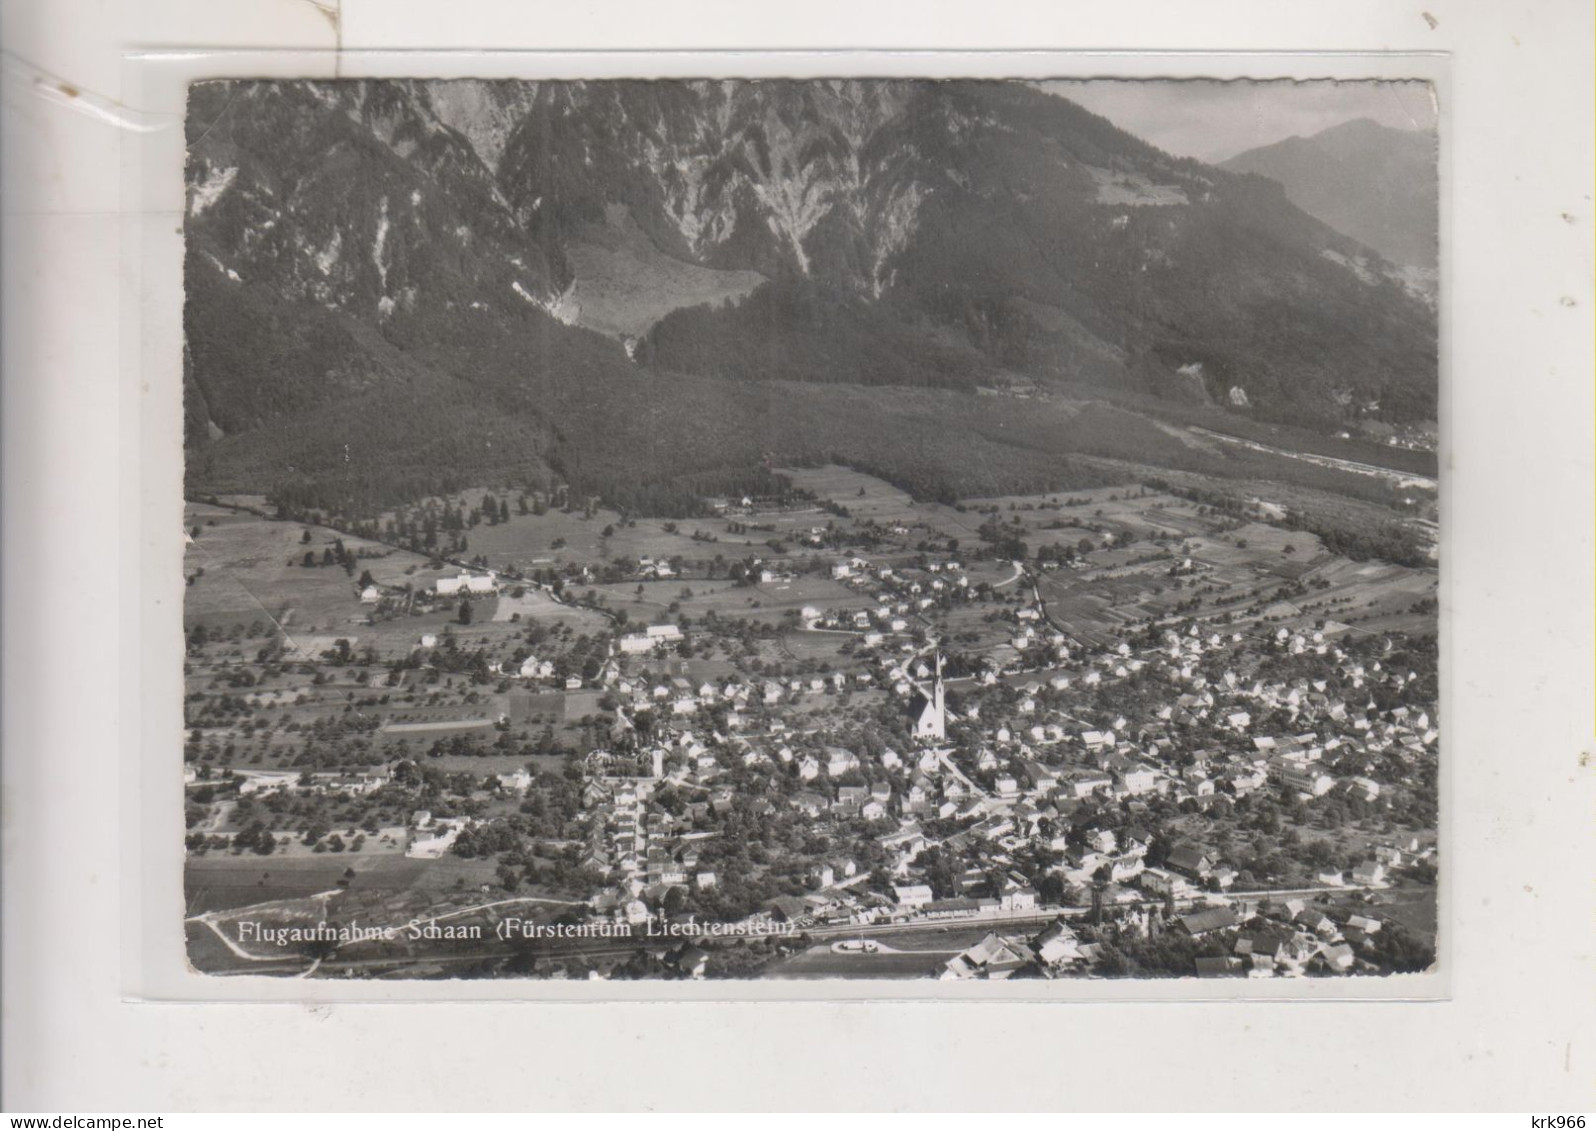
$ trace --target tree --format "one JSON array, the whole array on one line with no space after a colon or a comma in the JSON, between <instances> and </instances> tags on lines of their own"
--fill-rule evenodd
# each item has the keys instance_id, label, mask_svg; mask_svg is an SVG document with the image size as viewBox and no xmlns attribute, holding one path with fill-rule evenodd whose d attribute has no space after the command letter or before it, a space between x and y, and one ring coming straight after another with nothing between
<instances>
[{"instance_id":1,"label":"tree","mask_svg":"<svg viewBox=\"0 0 1596 1131\"><path fill-rule=\"evenodd\" d=\"M259 819L251 822L233 838L233 846L236 851L251 851L260 855L271 855L277 847L273 833Z\"/></svg>"},{"instance_id":2,"label":"tree","mask_svg":"<svg viewBox=\"0 0 1596 1131\"><path fill-rule=\"evenodd\" d=\"M458 612L458 620L461 625L470 625L472 622L472 603L468 597L462 599Z\"/></svg>"},{"instance_id":3,"label":"tree","mask_svg":"<svg viewBox=\"0 0 1596 1131\"><path fill-rule=\"evenodd\" d=\"M1125 954L1112 944L1104 942L1100 945L1097 969L1099 974L1109 977L1121 977L1133 974L1138 968Z\"/></svg>"},{"instance_id":4,"label":"tree","mask_svg":"<svg viewBox=\"0 0 1596 1131\"><path fill-rule=\"evenodd\" d=\"M1373 960L1385 971L1404 973L1422 972L1430 968L1435 962L1434 946L1422 940L1411 931L1397 923L1387 922L1380 931L1370 937L1369 942Z\"/></svg>"},{"instance_id":5,"label":"tree","mask_svg":"<svg viewBox=\"0 0 1596 1131\"><path fill-rule=\"evenodd\" d=\"M688 900L686 889L679 886L672 886L665 894L663 901L662 908L666 915L673 917L682 913L686 910Z\"/></svg>"}]
</instances>

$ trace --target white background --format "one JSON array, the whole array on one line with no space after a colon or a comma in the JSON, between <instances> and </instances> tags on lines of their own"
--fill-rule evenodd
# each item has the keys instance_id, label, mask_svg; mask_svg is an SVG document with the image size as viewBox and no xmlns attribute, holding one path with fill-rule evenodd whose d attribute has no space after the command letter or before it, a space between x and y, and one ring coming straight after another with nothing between
<instances>
[{"instance_id":1,"label":"white background","mask_svg":"<svg viewBox=\"0 0 1596 1131\"><path fill-rule=\"evenodd\" d=\"M3 518L2 878L3 1104L9 1110L665 1108L1460 1109L1566 1110L1596 1107L1596 953L1596 742L1592 742L1592 18L1583 2L1427 3L1428 12L1394 3L806 3L777 9L744 3L440 4L265 2L14 0L4 7L3 281L0 513ZM1408 51L1448 53L1449 224L1444 398L1445 794L1449 1000L1436 1002L1107 1004L761 1003L238 1006L128 1002L123 904L145 899L145 885L128 882L140 834L123 801L141 782L142 660L175 668L171 622L146 623L142 601L162 599L140 576L178 537L141 521L140 429L154 403L174 404L178 377L125 364L151 312L125 309L122 275L144 245L122 220L123 140L146 121L131 106L125 52L145 47L650 49L869 48Z\"/></svg>"}]
</instances>

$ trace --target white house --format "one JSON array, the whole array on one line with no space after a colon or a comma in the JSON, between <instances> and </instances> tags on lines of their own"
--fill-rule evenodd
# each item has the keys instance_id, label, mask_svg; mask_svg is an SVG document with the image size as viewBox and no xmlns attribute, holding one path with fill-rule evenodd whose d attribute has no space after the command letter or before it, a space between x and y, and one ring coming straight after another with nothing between
<instances>
[{"instance_id":1,"label":"white house","mask_svg":"<svg viewBox=\"0 0 1596 1131\"><path fill-rule=\"evenodd\" d=\"M859 768L861 764L859 758L851 752L842 748L832 747L827 750L828 759L826 769L829 776L837 777Z\"/></svg>"},{"instance_id":2,"label":"white house","mask_svg":"<svg viewBox=\"0 0 1596 1131\"><path fill-rule=\"evenodd\" d=\"M1190 885L1184 878L1164 869L1156 868L1145 868L1138 878L1139 885L1149 893L1161 896L1181 897L1189 893Z\"/></svg>"},{"instance_id":3,"label":"white house","mask_svg":"<svg viewBox=\"0 0 1596 1131\"><path fill-rule=\"evenodd\" d=\"M498 774L497 779L501 788L518 793L524 793L530 786L532 782L532 776L526 768L520 768L512 772Z\"/></svg>"},{"instance_id":4,"label":"white house","mask_svg":"<svg viewBox=\"0 0 1596 1131\"><path fill-rule=\"evenodd\" d=\"M1355 866L1352 872L1352 876L1354 883L1367 886L1378 887L1386 886L1385 881L1386 870L1383 864L1373 861L1366 861Z\"/></svg>"},{"instance_id":5,"label":"white house","mask_svg":"<svg viewBox=\"0 0 1596 1131\"><path fill-rule=\"evenodd\" d=\"M1279 762L1272 767L1274 774L1281 783L1297 792L1318 798L1329 792L1335 786L1335 778L1315 768L1302 767L1286 762Z\"/></svg>"},{"instance_id":6,"label":"white house","mask_svg":"<svg viewBox=\"0 0 1596 1131\"><path fill-rule=\"evenodd\" d=\"M467 818L446 818L432 821L428 813L428 827L417 830L406 849L405 855L412 858L437 859L447 853L467 823Z\"/></svg>"},{"instance_id":7,"label":"white house","mask_svg":"<svg viewBox=\"0 0 1596 1131\"><path fill-rule=\"evenodd\" d=\"M897 904L900 908L908 910L916 910L933 901L932 889L927 885L914 885L894 886L893 890Z\"/></svg>"},{"instance_id":8,"label":"white house","mask_svg":"<svg viewBox=\"0 0 1596 1131\"><path fill-rule=\"evenodd\" d=\"M1134 765L1124 770L1121 775L1121 782L1126 792L1132 795L1138 795L1154 790L1156 783L1156 772L1150 768L1142 765Z\"/></svg>"}]
</instances>

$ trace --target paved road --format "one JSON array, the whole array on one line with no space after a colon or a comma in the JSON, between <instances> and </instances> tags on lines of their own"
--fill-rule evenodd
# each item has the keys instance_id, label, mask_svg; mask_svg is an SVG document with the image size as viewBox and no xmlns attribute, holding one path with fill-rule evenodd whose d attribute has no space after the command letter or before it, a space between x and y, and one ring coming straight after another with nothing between
<instances>
[{"instance_id":1,"label":"paved road","mask_svg":"<svg viewBox=\"0 0 1596 1131\"><path fill-rule=\"evenodd\" d=\"M994 583L991 587L994 589L1005 587L1019 581L1026 573L1023 563L1018 561L1012 561L1011 564L1014 569L1014 574L1010 577L1002 581Z\"/></svg>"}]
</instances>

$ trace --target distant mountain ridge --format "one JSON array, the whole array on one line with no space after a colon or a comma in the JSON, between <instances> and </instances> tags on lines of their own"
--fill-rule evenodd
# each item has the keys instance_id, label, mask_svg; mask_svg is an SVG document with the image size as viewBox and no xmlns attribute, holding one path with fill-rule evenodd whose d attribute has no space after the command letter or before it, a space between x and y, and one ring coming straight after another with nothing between
<instances>
[{"instance_id":1,"label":"distant mountain ridge","mask_svg":"<svg viewBox=\"0 0 1596 1131\"><path fill-rule=\"evenodd\" d=\"M1432 269L1437 265L1438 217L1437 141L1434 132L1394 129L1365 118L1333 126L1309 137L1294 137L1237 155L1221 163L1221 167L1236 172L1260 174L1282 184L1290 201L1307 213L1380 253L1394 263Z\"/></svg>"},{"instance_id":2,"label":"distant mountain ridge","mask_svg":"<svg viewBox=\"0 0 1596 1131\"><path fill-rule=\"evenodd\" d=\"M844 458L937 493L1083 481L1080 445L1116 454L1068 427L1016 429L1011 409L975 391L1035 386L1074 396L1130 396L1336 430L1373 411L1392 421L1434 418L1435 315L1393 269L1365 262L1365 248L1294 206L1276 184L1166 155L1070 102L1019 84L888 81L765 82L203 82L190 90L184 381L191 490L293 490L358 506L494 477L561 482L632 498L749 474L778 459ZM898 405L860 389L937 390ZM1170 459L1191 447L1151 434ZM854 414L846 429L828 421L828 407ZM990 448L977 468L969 456L977 435Z\"/></svg>"}]
</instances>

